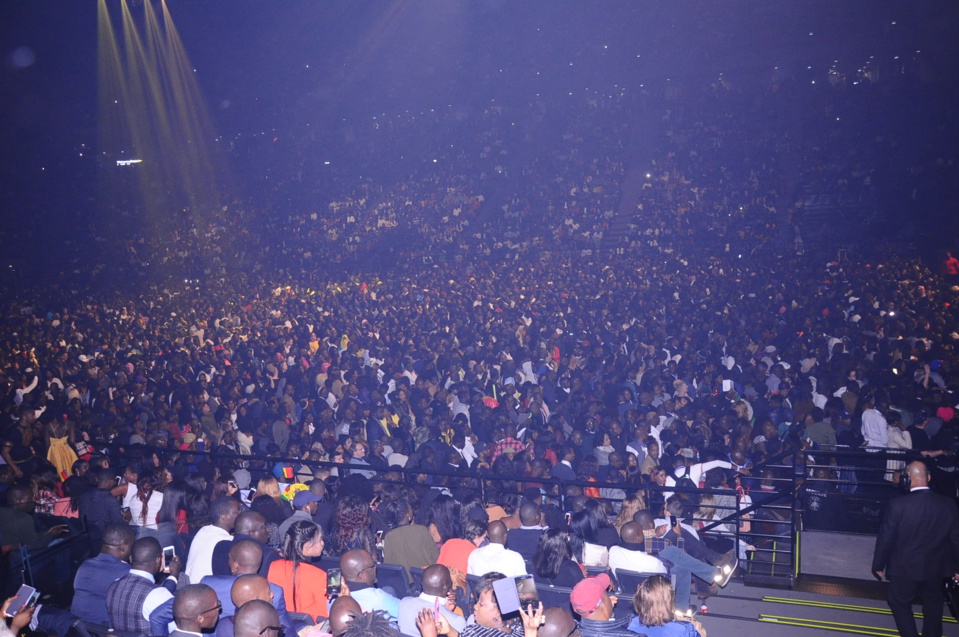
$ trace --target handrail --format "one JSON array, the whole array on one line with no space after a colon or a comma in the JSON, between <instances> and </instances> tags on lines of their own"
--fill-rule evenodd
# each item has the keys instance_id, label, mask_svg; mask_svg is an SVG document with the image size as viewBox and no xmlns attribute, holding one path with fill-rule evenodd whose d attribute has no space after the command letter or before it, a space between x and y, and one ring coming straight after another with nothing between
<instances>
[{"instance_id":1,"label":"handrail","mask_svg":"<svg viewBox=\"0 0 959 637\"><path fill-rule=\"evenodd\" d=\"M450 477L477 480L481 495L485 501L488 490L496 491L487 485L487 481L509 481L561 486L560 501L565 506L565 487L572 485L585 488L610 489L622 490L628 493L637 491L700 494L703 490L695 487L671 486L662 486L655 484L595 482L579 480L562 480L552 477L539 478L515 474L495 474L472 470L449 471L438 469L382 467L295 458L287 456L256 454L247 455L217 451L186 451L172 450L161 447L136 445L136 450L141 451L148 456L153 453L161 453L166 454L172 451L185 455L199 456L237 461L298 464L313 467L337 468L348 472L353 471L374 472L378 476L370 480L376 482L385 482L378 474L400 472L408 484L410 476L421 475ZM731 488L721 490L710 490L710 494L736 496L737 492ZM108 446L116 451L130 447L116 444ZM616 500L609 498L600 498L606 500Z\"/></svg>"}]
</instances>

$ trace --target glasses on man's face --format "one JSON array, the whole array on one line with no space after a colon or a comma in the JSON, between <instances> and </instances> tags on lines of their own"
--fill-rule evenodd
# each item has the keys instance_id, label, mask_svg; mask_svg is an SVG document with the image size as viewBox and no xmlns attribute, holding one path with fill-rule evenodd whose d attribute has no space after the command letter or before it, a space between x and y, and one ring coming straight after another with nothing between
<instances>
[{"instance_id":1,"label":"glasses on man's face","mask_svg":"<svg viewBox=\"0 0 959 637\"><path fill-rule=\"evenodd\" d=\"M284 628L281 626L267 626L258 633L258 635L262 636L268 631L274 631L276 636L277 637L284 637Z\"/></svg>"},{"instance_id":2,"label":"glasses on man's face","mask_svg":"<svg viewBox=\"0 0 959 637\"><path fill-rule=\"evenodd\" d=\"M374 563L360 570L357 574L362 573L368 570L376 568L376 564Z\"/></svg>"},{"instance_id":3,"label":"glasses on man's face","mask_svg":"<svg viewBox=\"0 0 959 637\"><path fill-rule=\"evenodd\" d=\"M214 607L206 610L199 613L197 617L216 611L218 614L222 609L222 603L219 603Z\"/></svg>"}]
</instances>

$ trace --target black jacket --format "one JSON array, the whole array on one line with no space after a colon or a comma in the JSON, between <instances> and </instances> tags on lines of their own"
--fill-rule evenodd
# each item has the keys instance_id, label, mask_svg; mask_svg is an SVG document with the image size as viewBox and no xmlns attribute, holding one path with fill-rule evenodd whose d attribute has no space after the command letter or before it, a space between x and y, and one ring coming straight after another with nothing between
<instances>
[{"instance_id":1,"label":"black jacket","mask_svg":"<svg viewBox=\"0 0 959 637\"><path fill-rule=\"evenodd\" d=\"M873 572L885 571L887 577L919 582L938 579L956 574L959 567L959 515L953 501L928 489L921 489L889 501L883 516L872 563Z\"/></svg>"}]
</instances>

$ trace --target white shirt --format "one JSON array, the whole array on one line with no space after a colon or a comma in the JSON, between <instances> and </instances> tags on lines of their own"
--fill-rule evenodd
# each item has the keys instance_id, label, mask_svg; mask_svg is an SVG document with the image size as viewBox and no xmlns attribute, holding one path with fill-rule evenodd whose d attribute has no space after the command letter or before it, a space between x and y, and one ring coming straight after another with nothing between
<instances>
[{"instance_id":1,"label":"white shirt","mask_svg":"<svg viewBox=\"0 0 959 637\"><path fill-rule=\"evenodd\" d=\"M614 546L609 549L609 569L615 573L619 569L628 570L643 573L650 573L667 574L667 569L663 562L656 557L647 554L641 551L635 551L626 549L620 546Z\"/></svg>"},{"instance_id":2,"label":"white shirt","mask_svg":"<svg viewBox=\"0 0 959 637\"><path fill-rule=\"evenodd\" d=\"M147 510L146 523L143 522L142 511L143 513L143 504L138 495L138 490L135 484L130 483L127 487L127 492L123 499L123 506L130 509L132 526L141 526L149 528L156 529L157 527L156 519L163 502L163 496L162 492L156 491L152 492L147 502Z\"/></svg>"},{"instance_id":3,"label":"white shirt","mask_svg":"<svg viewBox=\"0 0 959 637\"><path fill-rule=\"evenodd\" d=\"M480 547L471 552L468 558L468 567L467 574L481 576L491 572L498 572L510 577L527 574L526 566L522 555L515 551L508 549L503 545L492 542L485 546Z\"/></svg>"},{"instance_id":4,"label":"white shirt","mask_svg":"<svg viewBox=\"0 0 959 637\"><path fill-rule=\"evenodd\" d=\"M862 434L866 441L866 445L870 447L888 447L888 427L887 422L883 415L876 409L867 409L862 414Z\"/></svg>"},{"instance_id":5,"label":"white shirt","mask_svg":"<svg viewBox=\"0 0 959 637\"><path fill-rule=\"evenodd\" d=\"M212 575L212 554L217 543L224 540L232 540L232 534L212 524L203 527L198 531L190 546L185 572L192 582L200 582L206 575Z\"/></svg>"}]
</instances>

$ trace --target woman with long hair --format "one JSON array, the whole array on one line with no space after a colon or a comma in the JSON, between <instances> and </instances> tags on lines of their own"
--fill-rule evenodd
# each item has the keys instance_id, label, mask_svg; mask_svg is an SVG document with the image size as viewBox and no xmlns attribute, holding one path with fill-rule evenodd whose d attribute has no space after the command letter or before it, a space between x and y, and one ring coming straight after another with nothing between
<instances>
[{"instance_id":1,"label":"woman with long hair","mask_svg":"<svg viewBox=\"0 0 959 637\"><path fill-rule=\"evenodd\" d=\"M324 538L322 528L310 521L302 520L293 523L287 531L283 545L284 558L273 561L268 572L268 580L283 588L286 606L292 612L306 613L314 618L318 616L328 617L327 600L327 575L325 571L309 563L311 559L322 555L324 548Z\"/></svg>"},{"instance_id":2,"label":"woman with long hair","mask_svg":"<svg viewBox=\"0 0 959 637\"><path fill-rule=\"evenodd\" d=\"M608 519L607 512L604 504L601 500L593 499L587 499L584 505L584 509L592 514L596 522L597 528L597 543L606 547L607 549L619 543L619 538L618 534Z\"/></svg>"},{"instance_id":3,"label":"woman with long hair","mask_svg":"<svg viewBox=\"0 0 959 637\"><path fill-rule=\"evenodd\" d=\"M638 586L633 598L633 607L636 615L628 626L629 630L639 634L644 634L648 637L706 637L707 633L699 622L691 618L686 618L676 612L675 605L675 594L668 579L661 575L652 575Z\"/></svg>"},{"instance_id":4,"label":"woman with long hair","mask_svg":"<svg viewBox=\"0 0 959 637\"><path fill-rule=\"evenodd\" d=\"M533 573L537 579L554 586L572 587L585 578L582 569L572 560L568 541L565 533L558 529L546 529L540 536L538 547L533 559Z\"/></svg>"},{"instance_id":5,"label":"woman with long hair","mask_svg":"<svg viewBox=\"0 0 959 637\"><path fill-rule=\"evenodd\" d=\"M435 542L440 546L451 539L460 537L462 523L461 516L461 507L459 502L450 496L446 495L438 495L431 504L429 511L429 529Z\"/></svg>"},{"instance_id":6,"label":"woman with long hair","mask_svg":"<svg viewBox=\"0 0 959 637\"><path fill-rule=\"evenodd\" d=\"M160 541L162 546L175 546L176 555L182 556L186 554L186 540L189 539L188 510L191 500L197 499L193 495L185 483L181 481L173 481L167 485L162 494L162 499L156 515L155 531L148 527L142 527L138 530L140 534L152 535Z\"/></svg>"},{"instance_id":7,"label":"woman with long hair","mask_svg":"<svg viewBox=\"0 0 959 637\"><path fill-rule=\"evenodd\" d=\"M132 526L156 529L158 516L164 499L164 494L155 489L155 474L147 468L143 468L138 475L135 494L126 500L129 504L131 519L130 523Z\"/></svg>"},{"instance_id":8,"label":"woman with long hair","mask_svg":"<svg viewBox=\"0 0 959 637\"><path fill-rule=\"evenodd\" d=\"M277 479L272 476L265 476L259 480L255 491L256 495L251 502L251 508L263 514L269 523L279 524L292 515L292 509L289 503L282 498Z\"/></svg>"},{"instance_id":9,"label":"woman with long hair","mask_svg":"<svg viewBox=\"0 0 959 637\"><path fill-rule=\"evenodd\" d=\"M331 555L341 555L347 551L354 549L364 549L375 557L377 553L375 540L370 529L370 511L369 504L361 496L354 494L345 494L335 500L330 526L330 531L327 543L327 552Z\"/></svg>"},{"instance_id":10,"label":"woman with long hair","mask_svg":"<svg viewBox=\"0 0 959 637\"><path fill-rule=\"evenodd\" d=\"M579 565L591 567L604 567L608 566L609 553L607 548L599 543L598 538L599 526L595 517L590 511L584 509L573 514L570 519L569 526L569 534L568 538L571 556Z\"/></svg>"},{"instance_id":11,"label":"woman with long hair","mask_svg":"<svg viewBox=\"0 0 959 637\"><path fill-rule=\"evenodd\" d=\"M620 511L613 522L613 526L618 534L623 525L629 522L633 521L633 517L635 513L646 508L644 500L639 492L629 496L623 500Z\"/></svg>"}]
</instances>

